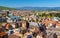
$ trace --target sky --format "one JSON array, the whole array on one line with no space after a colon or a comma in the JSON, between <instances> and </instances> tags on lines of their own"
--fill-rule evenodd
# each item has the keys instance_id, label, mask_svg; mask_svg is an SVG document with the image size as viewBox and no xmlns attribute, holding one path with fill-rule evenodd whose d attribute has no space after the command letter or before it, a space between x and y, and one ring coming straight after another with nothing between
<instances>
[{"instance_id":1,"label":"sky","mask_svg":"<svg viewBox=\"0 0 60 38\"><path fill-rule=\"evenodd\" d=\"M60 7L60 0L0 0L0 6L13 7Z\"/></svg>"}]
</instances>

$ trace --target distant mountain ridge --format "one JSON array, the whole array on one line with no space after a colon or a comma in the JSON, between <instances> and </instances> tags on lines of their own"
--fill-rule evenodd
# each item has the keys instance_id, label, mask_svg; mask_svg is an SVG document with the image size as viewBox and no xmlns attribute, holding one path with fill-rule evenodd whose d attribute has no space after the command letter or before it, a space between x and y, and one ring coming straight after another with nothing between
<instances>
[{"instance_id":1,"label":"distant mountain ridge","mask_svg":"<svg viewBox=\"0 0 60 38\"><path fill-rule=\"evenodd\" d=\"M60 7L19 7L15 9L20 10L51 10L49 11L54 10L60 10Z\"/></svg>"},{"instance_id":2,"label":"distant mountain ridge","mask_svg":"<svg viewBox=\"0 0 60 38\"><path fill-rule=\"evenodd\" d=\"M21 7L13 8L2 6L0 6L0 10L45 10L52 11L52 10L56 11L56 10L60 11L60 7Z\"/></svg>"}]
</instances>

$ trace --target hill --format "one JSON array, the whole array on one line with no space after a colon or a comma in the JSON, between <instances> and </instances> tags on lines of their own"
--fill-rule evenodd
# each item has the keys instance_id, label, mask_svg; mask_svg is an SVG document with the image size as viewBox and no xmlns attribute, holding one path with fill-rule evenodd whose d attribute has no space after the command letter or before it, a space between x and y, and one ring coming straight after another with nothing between
<instances>
[{"instance_id":1,"label":"hill","mask_svg":"<svg viewBox=\"0 0 60 38\"><path fill-rule=\"evenodd\" d=\"M0 10L15 10L15 8L6 7L2 6L0 6Z\"/></svg>"}]
</instances>

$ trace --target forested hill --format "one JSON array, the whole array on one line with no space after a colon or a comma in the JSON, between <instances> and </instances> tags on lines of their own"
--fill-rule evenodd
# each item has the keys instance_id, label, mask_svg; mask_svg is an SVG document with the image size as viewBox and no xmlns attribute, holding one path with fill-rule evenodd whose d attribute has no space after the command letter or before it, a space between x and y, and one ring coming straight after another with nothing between
<instances>
[{"instance_id":1,"label":"forested hill","mask_svg":"<svg viewBox=\"0 0 60 38\"><path fill-rule=\"evenodd\" d=\"M15 10L15 8L6 7L2 6L0 6L0 10Z\"/></svg>"}]
</instances>

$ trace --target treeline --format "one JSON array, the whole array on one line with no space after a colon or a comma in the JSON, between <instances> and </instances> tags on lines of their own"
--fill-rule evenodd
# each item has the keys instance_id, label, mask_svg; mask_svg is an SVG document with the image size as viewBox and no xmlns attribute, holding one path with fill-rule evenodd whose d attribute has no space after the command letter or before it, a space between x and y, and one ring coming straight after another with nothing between
<instances>
[{"instance_id":1,"label":"treeline","mask_svg":"<svg viewBox=\"0 0 60 38\"><path fill-rule=\"evenodd\" d=\"M46 14L44 13L40 13L39 12L38 17L42 16L41 17L45 16L43 17L48 17L52 18L55 17L59 17L60 19L60 13L50 13Z\"/></svg>"}]
</instances>

